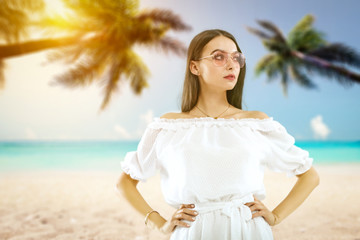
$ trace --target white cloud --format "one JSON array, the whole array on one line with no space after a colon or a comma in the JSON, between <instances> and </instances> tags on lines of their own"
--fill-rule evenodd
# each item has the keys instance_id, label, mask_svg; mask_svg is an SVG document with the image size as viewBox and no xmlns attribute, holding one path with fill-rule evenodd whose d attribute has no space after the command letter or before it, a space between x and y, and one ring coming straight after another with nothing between
<instances>
[{"instance_id":1,"label":"white cloud","mask_svg":"<svg viewBox=\"0 0 360 240\"><path fill-rule=\"evenodd\" d=\"M321 115L318 115L313 118L312 118L310 122L315 138L319 138L326 139L330 133L331 132L327 125L323 122L323 119Z\"/></svg>"},{"instance_id":2,"label":"white cloud","mask_svg":"<svg viewBox=\"0 0 360 240\"><path fill-rule=\"evenodd\" d=\"M132 134L131 134L123 127L117 124L114 127L115 132L117 132L123 140L124 139L132 139Z\"/></svg>"},{"instance_id":3,"label":"white cloud","mask_svg":"<svg viewBox=\"0 0 360 240\"><path fill-rule=\"evenodd\" d=\"M146 125L147 125L151 122L152 122L154 115L153 110L149 109L146 113L140 116L140 119L143 120Z\"/></svg>"},{"instance_id":4,"label":"white cloud","mask_svg":"<svg viewBox=\"0 0 360 240\"><path fill-rule=\"evenodd\" d=\"M36 133L31 129L30 128L26 128L25 132L26 136L26 139L30 140L34 140L38 139L38 137Z\"/></svg>"},{"instance_id":5,"label":"white cloud","mask_svg":"<svg viewBox=\"0 0 360 240\"><path fill-rule=\"evenodd\" d=\"M119 135L120 135L120 138L123 139L129 140L133 139L137 140L141 138L143 135L147 126L153 121L154 115L153 110L149 109L145 114L140 115L140 120L137 129L134 133L129 132L127 129L118 124L117 123L114 127L115 132Z\"/></svg>"}]
</instances>

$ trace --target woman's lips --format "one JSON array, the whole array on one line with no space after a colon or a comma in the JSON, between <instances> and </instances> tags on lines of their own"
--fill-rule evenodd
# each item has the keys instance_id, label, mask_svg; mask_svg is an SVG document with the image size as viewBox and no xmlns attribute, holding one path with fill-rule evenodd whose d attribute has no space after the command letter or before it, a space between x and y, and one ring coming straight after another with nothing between
<instances>
[{"instance_id":1,"label":"woman's lips","mask_svg":"<svg viewBox=\"0 0 360 240\"><path fill-rule=\"evenodd\" d=\"M229 80L235 80L235 75L231 74L224 77L225 78Z\"/></svg>"}]
</instances>

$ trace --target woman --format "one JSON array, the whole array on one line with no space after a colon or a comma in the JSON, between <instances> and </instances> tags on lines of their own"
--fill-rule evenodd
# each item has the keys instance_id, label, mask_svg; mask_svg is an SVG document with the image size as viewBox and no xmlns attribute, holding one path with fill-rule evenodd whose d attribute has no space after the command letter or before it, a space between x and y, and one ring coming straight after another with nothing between
<instances>
[{"instance_id":1,"label":"woman","mask_svg":"<svg viewBox=\"0 0 360 240\"><path fill-rule=\"evenodd\" d=\"M202 32L193 39L189 46L186 73L182 98L182 113L168 113L150 123L144 133L136 151L127 153L122 164L123 173L119 180L117 187L134 207L146 217L145 222L149 227L157 229L165 233L171 233L171 239L217 240L232 239L273 239L271 227L281 222L299 206L319 183L318 175L312 166L313 159L309 157L308 152L295 146L294 139L279 122L259 111L242 111L242 94L246 67L245 58L232 35L222 30L215 29ZM291 192L274 210L270 211L260 200L265 198L263 179L265 166L274 171L286 172L290 176L296 175L298 179ZM136 186L139 180L144 181L160 170L162 189L166 202L177 209L173 214L171 219L166 220L148 205L137 190Z\"/></svg>"}]
</instances>

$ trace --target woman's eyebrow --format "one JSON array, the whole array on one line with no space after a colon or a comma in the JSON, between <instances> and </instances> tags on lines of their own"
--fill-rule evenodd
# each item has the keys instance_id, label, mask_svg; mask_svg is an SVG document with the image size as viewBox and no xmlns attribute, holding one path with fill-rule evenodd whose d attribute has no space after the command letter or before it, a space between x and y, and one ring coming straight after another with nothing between
<instances>
[{"instance_id":1,"label":"woman's eyebrow","mask_svg":"<svg viewBox=\"0 0 360 240\"><path fill-rule=\"evenodd\" d=\"M219 51L227 53L227 51L220 49L217 49L213 50L210 54L211 56L214 52ZM238 51L236 50L235 50L230 53L236 52Z\"/></svg>"},{"instance_id":2,"label":"woman's eyebrow","mask_svg":"<svg viewBox=\"0 0 360 240\"><path fill-rule=\"evenodd\" d=\"M210 55L217 51L227 52L221 49L216 49L214 50L210 53Z\"/></svg>"}]
</instances>

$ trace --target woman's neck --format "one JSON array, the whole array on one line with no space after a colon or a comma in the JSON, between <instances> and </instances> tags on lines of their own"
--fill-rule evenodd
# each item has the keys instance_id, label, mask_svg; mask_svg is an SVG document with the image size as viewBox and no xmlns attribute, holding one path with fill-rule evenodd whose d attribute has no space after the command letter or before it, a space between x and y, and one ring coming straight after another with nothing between
<instances>
[{"instance_id":1,"label":"woman's neck","mask_svg":"<svg viewBox=\"0 0 360 240\"><path fill-rule=\"evenodd\" d=\"M220 115L226 114L230 107L228 102L227 99L226 93L225 91L223 95L218 93L214 94L209 93L205 94L203 93L199 95L198 101L195 107L191 110L193 114L199 115L201 116L208 115L212 117L216 117Z\"/></svg>"}]
</instances>

